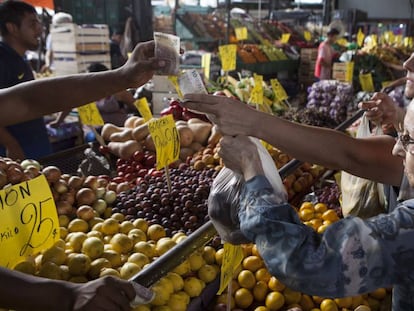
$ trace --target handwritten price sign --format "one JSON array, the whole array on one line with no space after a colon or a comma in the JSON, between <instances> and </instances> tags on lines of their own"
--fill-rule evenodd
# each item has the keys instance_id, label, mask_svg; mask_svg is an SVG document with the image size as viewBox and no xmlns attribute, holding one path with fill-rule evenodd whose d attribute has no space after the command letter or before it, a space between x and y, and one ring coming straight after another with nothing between
<instances>
[{"instance_id":1,"label":"handwritten price sign","mask_svg":"<svg viewBox=\"0 0 414 311\"><path fill-rule=\"evenodd\" d=\"M146 98L144 97L135 101L134 104L146 122L152 119L153 118L152 113L150 109Z\"/></svg>"},{"instance_id":2,"label":"handwritten price sign","mask_svg":"<svg viewBox=\"0 0 414 311\"><path fill-rule=\"evenodd\" d=\"M221 61L222 70L225 71L231 71L236 69L236 56L237 46L234 44L231 44L227 45L219 46L219 53Z\"/></svg>"},{"instance_id":3,"label":"handwritten price sign","mask_svg":"<svg viewBox=\"0 0 414 311\"><path fill-rule=\"evenodd\" d=\"M179 134L175 125L172 115L167 116L153 120L148 123L149 131L154 142L156 148L157 160L157 170L161 169L178 160L179 156L180 149L180 145Z\"/></svg>"},{"instance_id":4,"label":"handwritten price sign","mask_svg":"<svg viewBox=\"0 0 414 311\"><path fill-rule=\"evenodd\" d=\"M235 271L242 261L243 257L243 253L242 249L240 245L233 245L229 243L224 243L224 252L223 256L221 272L220 281L220 286L218 294L221 294L227 286L232 279Z\"/></svg>"},{"instance_id":5,"label":"handwritten price sign","mask_svg":"<svg viewBox=\"0 0 414 311\"><path fill-rule=\"evenodd\" d=\"M100 126L104 125L104 122L95 103L91 103L77 108L79 115L80 120L82 124L86 125L95 126Z\"/></svg>"},{"instance_id":6,"label":"handwritten price sign","mask_svg":"<svg viewBox=\"0 0 414 311\"><path fill-rule=\"evenodd\" d=\"M263 80L263 76L254 74L254 87L251 93L251 95L249 101L251 103L258 105L262 105L263 103L263 84L262 86Z\"/></svg>"},{"instance_id":7,"label":"handwritten price sign","mask_svg":"<svg viewBox=\"0 0 414 311\"><path fill-rule=\"evenodd\" d=\"M246 27L238 27L236 28L235 29L235 34L238 41L240 41L247 40L248 36L248 32Z\"/></svg>"},{"instance_id":8,"label":"handwritten price sign","mask_svg":"<svg viewBox=\"0 0 414 311\"><path fill-rule=\"evenodd\" d=\"M374 92L375 90L371 73L366 73L368 74L361 74L359 75L359 79L361 86L362 90L366 92Z\"/></svg>"},{"instance_id":9,"label":"handwritten price sign","mask_svg":"<svg viewBox=\"0 0 414 311\"><path fill-rule=\"evenodd\" d=\"M277 100L282 101L288 99L288 96L284 88L283 87L277 79L271 79L271 85L274 93L277 99Z\"/></svg>"},{"instance_id":10,"label":"handwritten price sign","mask_svg":"<svg viewBox=\"0 0 414 311\"><path fill-rule=\"evenodd\" d=\"M23 260L29 255L38 253L51 247L60 237L59 222L56 207L47 180L43 174L37 178L14 185L0 192L0 266L12 268L19 262Z\"/></svg>"}]
</instances>

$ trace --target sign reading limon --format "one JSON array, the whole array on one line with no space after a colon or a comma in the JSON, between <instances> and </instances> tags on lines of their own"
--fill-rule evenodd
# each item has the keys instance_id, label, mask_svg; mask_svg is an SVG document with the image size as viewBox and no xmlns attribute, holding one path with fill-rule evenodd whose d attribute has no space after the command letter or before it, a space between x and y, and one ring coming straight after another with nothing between
<instances>
[{"instance_id":1,"label":"sign reading limon","mask_svg":"<svg viewBox=\"0 0 414 311\"><path fill-rule=\"evenodd\" d=\"M36 254L49 248L60 238L59 222L56 208L50 187L44 175L40 175L34 179L23 182L9 187L0 191L0 266L12 268L19 262L31 255Z\"/></svg>"},{"instance_id":2,"label":"sign reading limon","mask_svg":"<svg viewBox=\"0 0 414 311\"><path fill-rule=\"evenodd\" d=\"M166 167L170 164L178 160L180 151L180 143L179 134L177 129L172 115L167 115L167 116L149 121L148 125L150 134L153 140L156 149L157 163L157 169L159 170Z\"/></svg>"}]
</instances>

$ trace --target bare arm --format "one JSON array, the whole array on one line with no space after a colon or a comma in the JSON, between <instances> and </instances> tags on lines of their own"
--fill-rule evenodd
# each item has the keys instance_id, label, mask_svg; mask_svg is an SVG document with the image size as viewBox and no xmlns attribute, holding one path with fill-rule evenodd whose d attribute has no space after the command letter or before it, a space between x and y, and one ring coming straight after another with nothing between
<instances>
[{"instance_id":1,"label":"bare arm","mask_svg":"<svg viewBox=\"0 0 414 311\"><path fill-rule=\"evenodd\" d=\"M139 87L148 81L152 76L156 68L163 67L165 61L154 59L154 41L138 44L127 63L119 69L104 72L72 75L61 77L41 79L20 84L10 88L0 90L0 101L2 104L2 112L0 115L0 124L3 126L18 123L32 119L51 113L73 108L99 99L130 87Z\"/></svg>"},{"instance_id":2,"label":"bare arm","mask_svg":"<svg viewBox=\"0 0 414 311\"><path fill-rule=\"evenodd\" d=\"M392 149L395 142L393 138L388 136L373 137L362 139L355 139L343 133L334 130L297 124L274 116L257 111L239 101L219 96L192 94L186 96L186 100L183 105L191 109L207 113L213 122L218 125L219 129L223 134L232 136L237 135L253 136L264 140L299 160L319 164L332 169L342 169L359 176L392 185L400 185L403 174L403 167L401 159L392 156Z\"/></svg>"}]
</instances>

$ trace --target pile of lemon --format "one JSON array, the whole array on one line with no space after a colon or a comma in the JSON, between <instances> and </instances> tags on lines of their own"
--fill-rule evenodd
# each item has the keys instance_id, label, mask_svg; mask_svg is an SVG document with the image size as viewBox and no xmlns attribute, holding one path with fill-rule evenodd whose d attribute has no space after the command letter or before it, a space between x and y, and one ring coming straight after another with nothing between
<instances>
[{"instance_id":1,"label":"pile of lemon","mask_svg":"<svg viewBox=\"0 0 414 311\"><path fill-rule=\"evenodd\" d=\"M124 220L124 214L116 213L105 219L95 217L88 221L77 218L71 220L62 214L59 218L61 229L61 239L51 248L16 265L14 269L25 273L53 279L58 279L81 283L108 275L125 279L129 279L166 252L188 237L183 233L178 233L171 237L167 237L164 226L156 224L149 225L145 219L137 219L132 222ZM216 262L216 251L213 247L205 246L191 254L185 261L151 287L156 294L154 299L150 304L137 307L133 311L185 311L193 297L199 296L207 284L216 278L220 269Z\"/></svg>"}]
</instances>

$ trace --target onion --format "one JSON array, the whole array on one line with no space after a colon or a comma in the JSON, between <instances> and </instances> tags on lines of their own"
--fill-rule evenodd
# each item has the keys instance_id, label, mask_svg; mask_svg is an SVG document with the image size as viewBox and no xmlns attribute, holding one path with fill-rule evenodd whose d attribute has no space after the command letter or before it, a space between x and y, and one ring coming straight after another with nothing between
<instances>
[{"instance_id":1,"label":"onion","mask_svg":"<svg viewBox=\"0 0 414 311\"><path fill-rule=\"evenodd\" d=\"M59 215L70 215L72 214L72 210L73 208L71 204L70 204L66 201L58 201L57 203L56 201L56 206L58 214Z\"/></svg>"},{"instance_id":2,"label":"onion","mask_svg":"<svg viewBox=\"0 0 414 311\"><path fill-rule=\"evenodd\" d=\"M71 189L70 190L60 195L60 201L65 201L72 205L74 204L75 200L75 190Z\"/></svg>"},{"instance_id":3,"label":"onion","mask_svg":"<svg viewBox=\"0 0 414 311\"><path fill-rule=\"evenodd\" d=\"M53 183L58 181L61 177L62 174L59 168L55 166L46 166L42 171L49 183Z\"/></svg>"},{"instance_id":4,"label":"onion","mask_svg":"<svg viewBox=\"0 0 414 311\"><path fill-rule=\"evenodd\" d=\"M102 199L97 199L93 205L93 208L99 215L103 215L107 207L107 203Z\"/></svg>"},{"instance_id":5,"label":"onion","mask_svg":"<svg viewBox=\"0 0 414 311\"><path fill-rule=\"evenodd\" d=\"M108 190L111 190L116 192L117 186L118 184L114 182L110 182L107 187Z\"/></svg>"},{"instance_id":6,"label":"onion","mask_svg":"<svg viewBox=\"0 0 414 311\"><path fill-rule=\"evenodd\" d=\"M92 205L96 198L95 192L92 189L88 188L81 188L76 194L76 199L78 206L83 205Z\"/></svg>"},{"instance_id":7,"label":"onion","mask_svg":"<svg viewBox=\"0 0 414 311\"><path fill-rule=\"evenodd\" d=\"M70 188L77 190L81 188L84 180L84 178L77 176L71 176L68 181L68 184Z\"/></svg>"},{"instance_id":8,"label":"onion","mask_svg":"<svg viewBox=\"0 0 414 311\"><path fill-rule=\"evenodd\" d=\"M32 165L28 165L24 171L25 174L32 179L40 175L40 171L36 166Z\"/></svg>"},{"instance_id":9,"label":"onion","mask_svg":"<svg viewBox=\"0 0 414 311\"><path fill-rule=\"evenodd\" d=\"M6 172L2 169L0 167L0 188L3 188L8 182L8 180Z\"/></svg>"},{"instance_id":10,"label":"onion","mask_svg":"<svg viewBox=\"0 0 414 311\"><path fill-rule=\"evenodd\" d=\"M5 170L7 170L8 166L8 165L4 159L0 159L0 169Z\"/></svg>"},{"instance_id":11,"label":"onion","mask_svg":"<svg viewBox=\"0 0 414 311\"><path fill-rule=\"evenodd\" d=\"M123 183L119 183L116 188L116 192L119 193L129 190L130 190L131 187L130 186L128 182L121 182Z\"/></svg>"},{"instance_id":12,"label":"onion","mask_svg":"<svg viewBox=\"0 0 414 311\"><path fill-rule=\"evenodd\" d=\"M23 171L19 168L15 166L11 166L6 170L7 177L10 183L15 184L22 182L24 175Z\"/></svg>"},{"instance_id":13,"label":"onion","mask_svg":"<svg viewBox=\"0 0 414 311\"><path fill-rule=\"evenodd\" d=\"M83 205L79 207L76 212L77 217L86 221L88 221L94 218L96 216L92 207L88 205Z\"/></svg>"},{"instance_id":14,"label":"onion","mask_svg":"<svg viewBox=\"0 0 414 311\"><path fill-rule=\"evenodd\" d=\"M53 183L53 186L56 191L60 194L66 193L68 190L68 186L66 181L62 179L59 179L57 182Z\"/></svg>"},{"instance_id":15,"label":"onion","mask_svg":"<svg viewBox=\"0 0 414 311\"><path fill-rule=\"evenodd\" d=\"M94 190L96 190L98 187L98 178L95 176L90 175L89 177L88 175L84 181L83 186L86 187L90 188Z\"/></svg>"}]
</instances>

